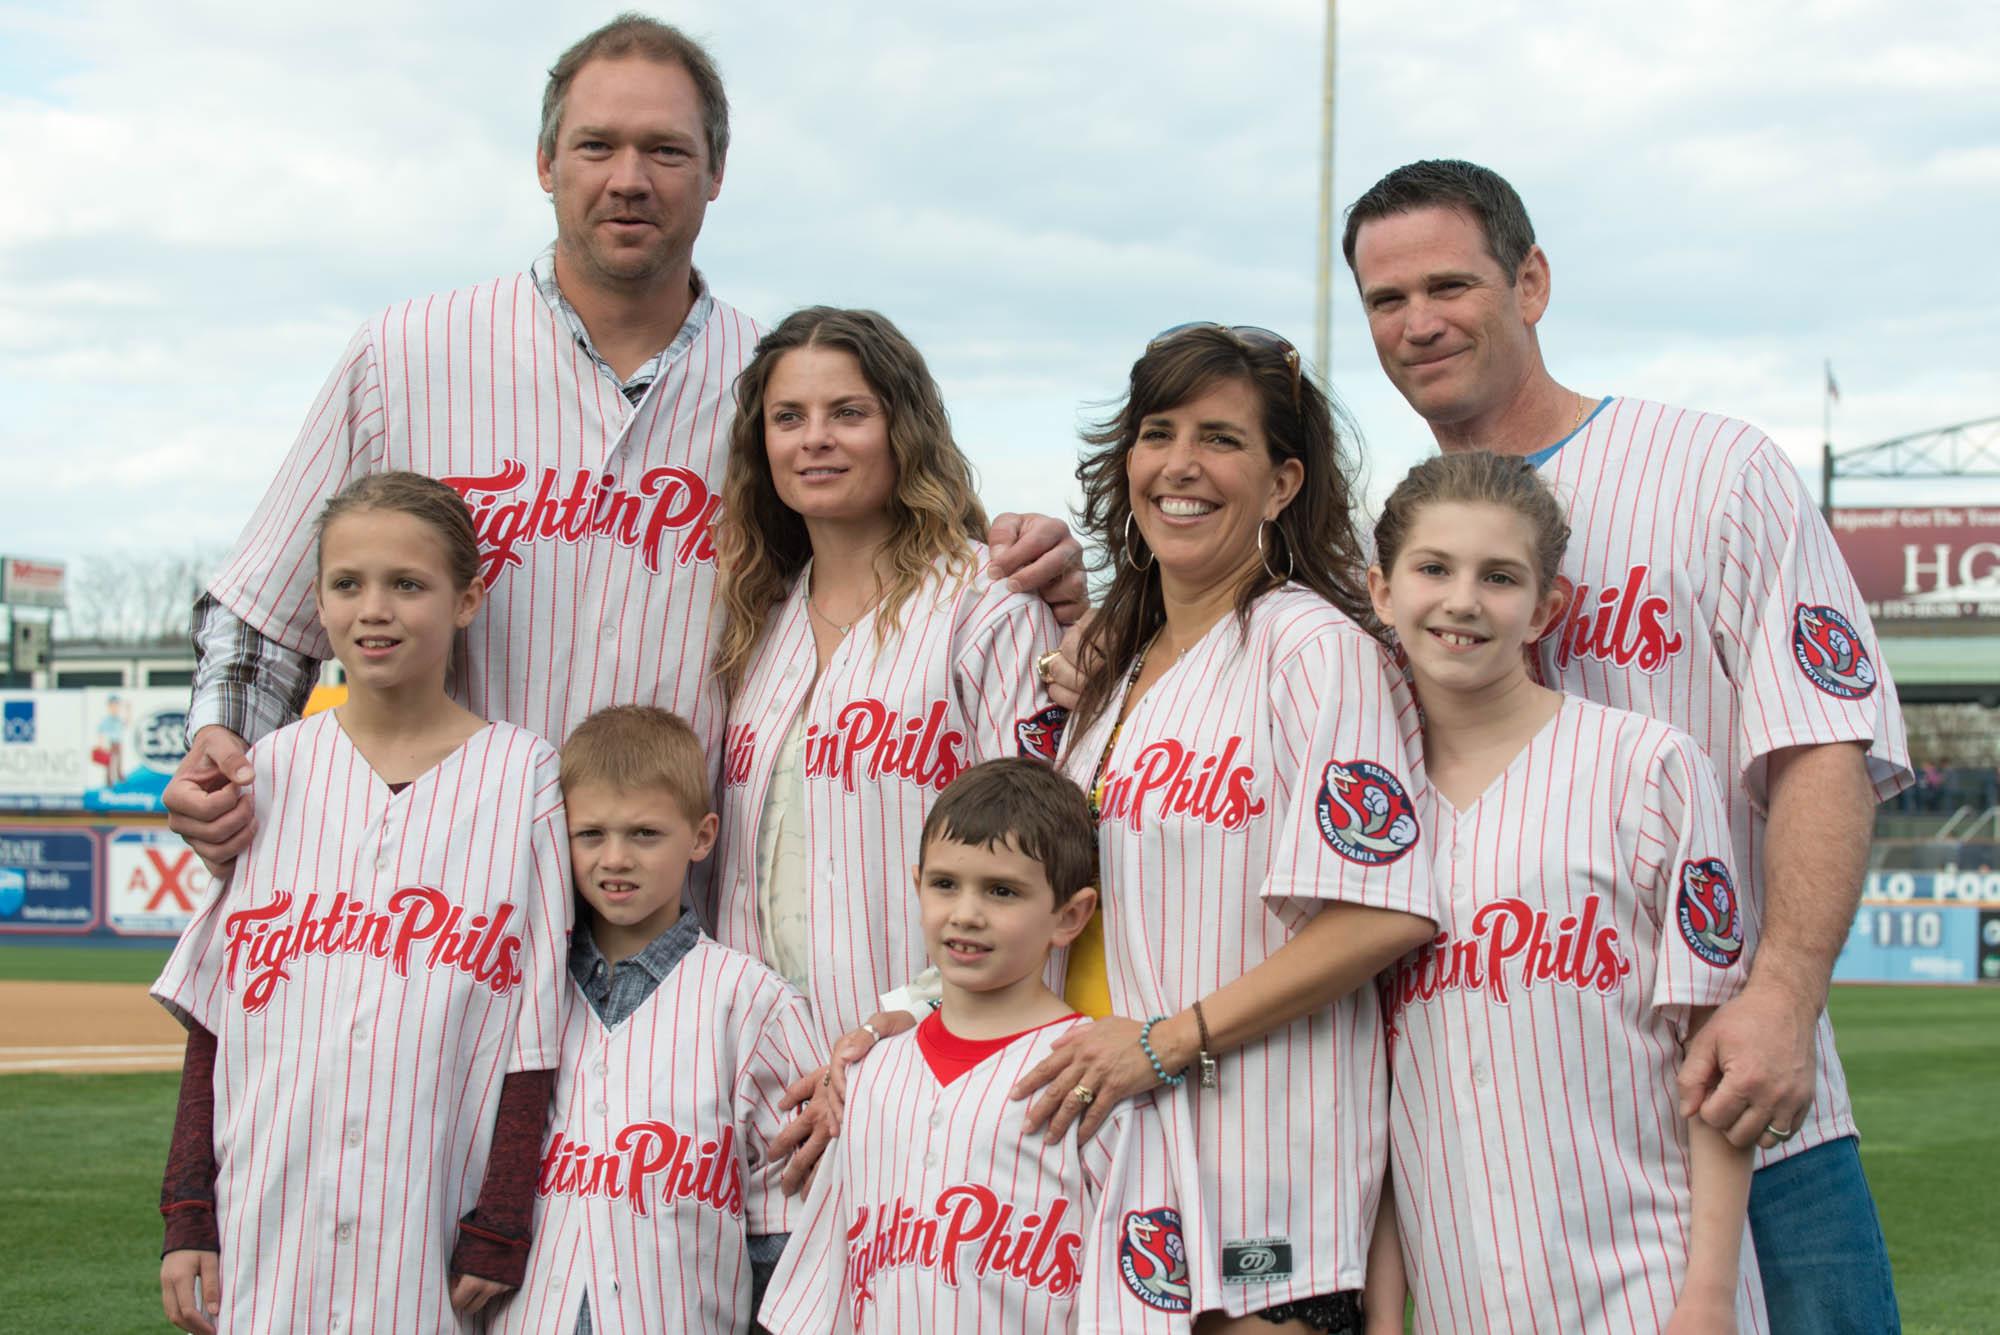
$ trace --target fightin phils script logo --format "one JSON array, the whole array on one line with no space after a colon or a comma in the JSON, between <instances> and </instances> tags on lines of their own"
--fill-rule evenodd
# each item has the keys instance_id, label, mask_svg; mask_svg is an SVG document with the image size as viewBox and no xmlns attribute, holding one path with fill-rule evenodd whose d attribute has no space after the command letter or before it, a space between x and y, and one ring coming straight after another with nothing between
<instances>
[{"instance_id":1,"label":"fightin phils script logo","mask_svg":"<svg viewBox=\"0 0 2000 1335\"><path fill-rule=\"evenodd\" d=\"M292 918L293 895L279 890L268 903L228 914L224 920L226 959L225 985L234 992L242 974L241 1004L249 1015L263 1011L299 960L361 953L389 961L397 976L408 978L412 962L431 970L446 968L461 971L499 997L507 994L523 980L518 960L522 947L522 936L506 931L515 907L504 902L491 917L482 913L469 916L438 889L418 886L396 890L388 899L385 913L372 911L343 891L320 913L318 894L308 893L296 919Z\"/></svg>"},{"instance_id":2,"label":"fightin phils script logo","mask_svg":"<svg viewBox=\"0 0 2000 1335\"><path fill-rule=\"evenodd\" d=\"M470 510L481 553L481 578L489 590L506 569L524 564L523 545L545 540L576 544L588 538L609 538L621 546L640 550L648 571L659 572L670 534L675 564L714 563L713 524L722 502L698 473L681 466L657 466L641 474L635 491L622 488L614 475L580 467L565 474L544 466L530 496L522 492L530 470L520 461L507 457L493 474L445 475L441 480L458 491Z\"/></svg>"}]
</instances>

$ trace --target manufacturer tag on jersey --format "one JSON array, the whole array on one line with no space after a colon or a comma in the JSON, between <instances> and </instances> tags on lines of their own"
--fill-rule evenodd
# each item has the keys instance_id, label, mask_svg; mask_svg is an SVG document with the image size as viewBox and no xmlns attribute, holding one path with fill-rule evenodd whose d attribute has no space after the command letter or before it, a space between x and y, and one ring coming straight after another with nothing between
<instances>
[{"instance_id":1,"label":"manufacturer tag on jersey","mask_svg":"<svg viewBox=\"0 0 2000 1335\"><path fill-rule=\"evenodd\" d=\"M1241 1284L1260 1283L1290 1279L1292 1272L1292 1246L1284 1236L1224 1242L1222 1249L1220 1278L1223 1284Z\"/></svg>"}]
</instances>

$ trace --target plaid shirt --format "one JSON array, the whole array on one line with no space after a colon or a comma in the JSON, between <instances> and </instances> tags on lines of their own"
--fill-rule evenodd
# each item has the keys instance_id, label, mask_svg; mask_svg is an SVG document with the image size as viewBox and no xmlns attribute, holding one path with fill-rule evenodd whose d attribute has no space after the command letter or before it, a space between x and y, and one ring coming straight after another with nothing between
<instances>
[{"instance_id":1,"label":"plaid shirt","mask_svg":"<svg viewBox=\"0 0 2000 1335\"><path fill-rule=\"evenodd\" d=\"M702 938L696 917L686 913L638 953L615 965L608 962L595 943L587 921L580 921L573 934L569 962L571 976L599 1019L608 1027L621 1023L640 1007ZM760 1302L788 1238L788 1234L752 1235L746 1239L752 1268L753 1310ZM591 1335L592 1326L587 1299L580 1309L574 1335Z\"/></svg>"},{"instance_id":2,"label":"plaid shirt","mask_svg":"<svg viewBox=\"0 0 2000 1335\"><path fill-rule=\"evenodd\" d=\"M319 660L269 640L204 591L192 613L192 635L197 664L185 731L190 740L205 726L220 725L251 744L300 717L319 675ZM670 360L689 344L705 325L714 306L712 294L698 271L693 274L694 302L674 339L628 378L621 378L599 354L581 317L563 295L555 276L555 247L552 242L534 261L529 272L539 292L575 337L578 345L631 402L637 403Z\"/></svg>"}]
</instances>

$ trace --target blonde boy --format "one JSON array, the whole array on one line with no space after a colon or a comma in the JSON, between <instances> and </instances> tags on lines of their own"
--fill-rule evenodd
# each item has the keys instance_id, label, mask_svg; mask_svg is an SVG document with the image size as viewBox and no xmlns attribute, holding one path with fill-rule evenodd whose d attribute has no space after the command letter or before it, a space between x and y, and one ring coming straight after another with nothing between
<instances>
[{"instance_id":1,"label":"blonde boy","mask_svg":"<svg viewBox=\"0 0 2000 1335\"><path fill-rule=\"evenodd\" d=\"M561 774L580 915L571 950L562 1055L538 1181L534 1243L523 1288L498 1314L492 1328L504 1332L648 1330L730 1333L750 1330L757 1289L785 1242L789 1209L766 1149L785 1119L777 1108L784 1086L822 1059L805 1001L768 968L705 937L682 905L688 868L711 853L717 831L701 744L684 720L657 708L621 705L582 722L563 750Z\"/></svg>"}]
</instances>

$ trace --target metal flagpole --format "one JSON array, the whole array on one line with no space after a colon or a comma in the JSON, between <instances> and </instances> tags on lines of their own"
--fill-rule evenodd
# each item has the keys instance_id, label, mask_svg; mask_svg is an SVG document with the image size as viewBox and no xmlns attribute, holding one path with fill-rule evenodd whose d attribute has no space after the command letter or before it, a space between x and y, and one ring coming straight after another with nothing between
<instances>
[{"instance_id":1,"label":"metal flagpole","mask_svg":"<svg viewBox=\"0 0 2000 1335\"><path fill-rule=\"evenodd\" d=\"M1336 37L1336 0L1327 0L1326 8L1323 65L1319 218L1315 320L1314 364L1320 374L1322 389L1331 390L1331 293L1333 241L1333 182Z\"/></svg>"}]
</instances>

